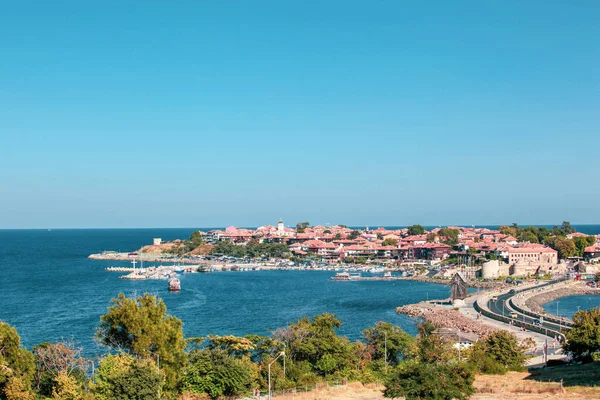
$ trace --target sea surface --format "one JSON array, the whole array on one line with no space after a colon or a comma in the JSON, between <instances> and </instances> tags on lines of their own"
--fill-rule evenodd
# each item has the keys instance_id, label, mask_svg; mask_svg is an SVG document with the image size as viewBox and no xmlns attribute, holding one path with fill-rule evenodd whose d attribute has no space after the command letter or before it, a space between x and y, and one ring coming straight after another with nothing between
<instances>
[{"instance_id":1,"label":"sea surface","mask_svg":"<svg viewBox=\"0 0 600 400\"><path fill-rule=\"evenodd\" d=\"M564 297L550 302L543 305L544 310L549 313L556 315L558 310L558 314L570 318L578 311L578 305L581 310L588 310L596 307L600 307L600 295L574 295L572 296Z\"/></svg>"},{"instance_id":2,"label":"sea surface","mask_svg":"<svg viewBox=\"0 0 600 400\"><path fill-rule=\"evenodd\" d=\"M324 312L334 313L344 322L339 332L352 340L361 339L361 331L381 320L398 325L415 335L417 320L395 313L395 307L428 299L449 297L449 286L411 281L338 282L328 279L335 273L322 271L279 271L217 272L209 274L181 274L182 292L168 293L166 281L131 281L118 279L119 273L103 271L108 266L130 266L127 262L88 260L87 255L105 250L130 251L151 243L154 236L169 240L188 237L195 229L162 229L0 230L0 319L16 327L25 346L30 347L45 341L72 339L81 345L88 356L105 352L94 339L96 329L111 300L121 292L131 296L148 292L164 299L169 313L183 320L185 336L263 334L295 321L304 316L311 317ZM577 301L560 303L561 313L568 315L576 311ZM588 229L577 226L577 230L588 233L600 233L600 226L587 225Z\"/></svg>"},{"instance_id":3,"label":"sea surface","mask_svg":"<svg viewBox=\"0 0 600 400\"><path fill-rule=\"evenodd\" d=\"M218 272L207 274L181 274L182 292L169 293L167 281L132 281L118 279L119 273L103 271L107 266L129 266L129 262L100 261L88 260L87 255L105 250L133 250L151 242L153 237L161 237L165 240L188 237L194 229L98 229L91 230L0 230L0 319L16 327L26 348L47 341L73 339L81 345L88 357L105 351L94 340L95 330L112 299L122 292L128 295L139 295L145 292L160 296L165 302L169 313L183 320L185 336L204 336L208 334L264 334L295 321L304 316L311 317L324 312L334 313L344 322L339 332L353 340L360 339L362 330L381 320L399 325L412 334L416 333L416 320L395 312L396 306L437 298L449 298L449 286L409 281L385 282L381 281L345 282L333 281L329 279L335 273L323 271L278 271Z\"/></svg>"}]
</instances>

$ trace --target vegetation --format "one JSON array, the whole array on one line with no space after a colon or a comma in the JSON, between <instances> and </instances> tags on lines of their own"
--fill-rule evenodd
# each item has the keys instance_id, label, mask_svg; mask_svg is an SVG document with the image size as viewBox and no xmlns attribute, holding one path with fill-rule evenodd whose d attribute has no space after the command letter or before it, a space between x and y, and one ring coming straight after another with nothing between
<instances>
[{"instance_id":1,"label":"vegetation","mask_svg":"<svg viewBox=\"0 0 600 400\"><path fill-rule=\"evenodd\" d=\"M249 242L246 246L236 245L228 241L224 241L220 242L211 250L211 254L218 255L223 255L242 258L245 257L256 258L260 257L269 258L286 258L290 256L288 245L281 243L260 243L255 240Z\"/></svg>"},{"instance_id":2,"label":"vegetation","mask_svg":"<svg viewBox=\"0 0 600 400\"><path fill-rule=\"evenodd\" d=\"M322 314L310 319L306 317L276 330L269 336L249 335L245 337L217 336L184 339L181 320L167 314L163 301L148 294L133 299L120 294L102 317L98 338L115 351L100 360L94 375L90 379L86 366L90 361L81 357L80 350L70 343L43 343L34 347L33 354L20 346L20 339L14 328L0 322L0 399L13 400L55 399L70 400L147 400L159 398L205 398L218 399L247 397L256 389L267 390L268 372L271 364L271 383L274 390L307 386L327 380L356 380L366 383L378 380L386 382L385 396L412 399L466 399L473 391L474 371L491 371L481 364L478 356L469 357L472 361L458 359L457 353L436 331L436 327L428 323L419 324L419 337L415 339L398 327L383 321L363 331L363 341L352 342L336 333L343 323L332 314ZM473 355L484 353L481 358L500 371L522 367L523 354L514 337L498 333L491 336L474 350Z\"/></svg>"},{"instance_id":3,"label":"vegetation","mask_svg":"<svg viewBox=\"0 0 600 400\"><path fill-rule=\"evenodd\" d=\"M298 222L296 226L297 233L304 233L306 229L307 228L311 225L310 224L309 222Z\"/></svg>"},{"instance_id":4,"label":"vegetation","mask_svg":"<svg viewBox=\"0 0 600 400\"><path fill-rule=\"evenodd\" d=\"M390 238L383 240L382 245L383 246L397 246L398 244L398 240Z\"/></svg>"},{"instance_id":5,"label":"vegetation","mask_svg":"<svg viewBox=\"0 0 600 400\"><path fill-rule=\"evenodd\" d=\"M361 236L362 232L358 230L353 230L348 236L349 241L350 240L353 240Z\"/></svg>"},{"instance_id":6,"label":"vegetation","mask_svg":"<svg viewBox=\"0 0 600 400\"><path fill-rule=\"evenodd\" d=\"M416 224L409 227L408 228L408 234L411 235L421 235L425 233L425 230L423 226Z\"/></svg>"},{"instance_id":7,"label":"vegetation","mask_svg":"<svg viewBox=\"0 0 600 400\"><path fill-rule=\"evenodd\" d=\"M182 329L183 323L175 317L166 314L166 307L163 301L151 295L146 294L135 299L128 298L121 293L112 301L113 305L109 307L108 313L101 317L101 324L98 331L98 337L104 344L116 350L120 350L143 359L157 360L165 376L165 387L169 390L175 390L182 371L186 364L185 343ZM146 364L142 365L132 364L131 368L146 368Z\"/></svg>"},{"instance_id":8,"label":"vegetation","mask_svg":"<svg viewBox=\"0 0 600 400\"><path fill-rule=\"evenodd\" d=\"M469 352L467 356L472 362L477 371L487 374L504 374L508 371L523 371L525 368L525 361L524 350L519 344L518 340L515 335L503 330L499 330L490 335L486 339L475 344Z\"/></svg>"},{"instance_id":9,"label":"vegetation","mask_svg":"<svg viewBox=\"0 0 600 400\"><path fill-rule=\"evenodd\" d=\"M593 245L595 241L595 237L591 236L585 236L575 237L571 239L567 238L567 235L574 233L575 230L568 221L564 221L560 226L556 226L551 230L544 227L539 228L531 226L525 227L520 227L516 224L509 226L502 226L498 229L501 233L512 236L521 241L544 244L558 251L559 258L563 259L568 257L579 256L583 256L585 247Z\"/></svg>"},{"instance_id":10,"label":"vegetation","mask_svg":"<svg viewBox=\"0 0 600 400\"><path fill-rule=\"evenodd\" d=\"M600 308L594 308L594 309L578 311L573 317L573 327L567 332L566 337L567 341L563 344L563 348L566 353L570 354L575 361L587 363L598 359L600 354Z\"/></svg>"}]
</instances>

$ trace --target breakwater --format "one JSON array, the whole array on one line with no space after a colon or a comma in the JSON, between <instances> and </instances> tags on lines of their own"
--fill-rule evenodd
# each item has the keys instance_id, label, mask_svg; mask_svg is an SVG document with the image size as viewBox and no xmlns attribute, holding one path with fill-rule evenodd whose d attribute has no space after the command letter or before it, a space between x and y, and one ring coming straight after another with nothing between
<instances>
[{"instance_id":1,"label":"breakwater","mask_svg":"<svg viewBox=\"0 0 600 400\"><path fill-rule=\"evenodd\" d=\"M600 290L587 287L581 284L571 284L571 285L558 288L554 290L544 291L530 297L525 300L525 306L534 312L543 314L547 311L543 309L543 305L560 298L576 295L595 294L600 294Z\"/></svg>"},{"instance_id":2,"label":"breakwater","mask_svg":"<svg viewBox=\"0 0 600 400\"><path fill-rule=\"evenodd\" d=\"M422 302L417 304L411 304L402 306L396 308L396 313L403 314L416 318L420 318L440 327L447 328L460 329L460 332L477 334L481 337L485 337L497 330L485 324L481 321L466 317L457 310L438 305L432 304L429 302ZM440 302L449 302L449 299Z\"/></svg>"}]
</instances>

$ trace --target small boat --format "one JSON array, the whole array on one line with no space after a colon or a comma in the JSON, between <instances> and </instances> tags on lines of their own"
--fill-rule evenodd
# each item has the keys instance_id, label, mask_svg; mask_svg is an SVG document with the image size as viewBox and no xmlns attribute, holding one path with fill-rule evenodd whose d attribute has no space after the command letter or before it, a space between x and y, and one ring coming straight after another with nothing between
<instances>
[{"instance_id":1,"label":"small boat","mask_svg":"<svg viewBox=\"0 0 600 400\"><path fill-rule=\"evenodd\" d=\"M389 270L388 272L385 272L383 276L383 278L392 278L392 274Z\"/></svg>"},{"instance_id":2,"label":"small boat","mask_svg":"<svg viewBox=\"0 0 600 400\"><path fill-rule=\"evenodd\" d=\"M340 273L336 273L335 277L332 277L331 280L350 280L350 274L346 272L342 272Z\"/></svg>"},{"instance_id":3,"label":"small boat","mask_svg":"<svg viewBox=\"0 0 600 400\"><path fill-rule=\"evenodd\" d=\"M181 289L180 281L178 278L174 277L169 280L169 291L180 291Z\"/></svg>"}]
</instances>

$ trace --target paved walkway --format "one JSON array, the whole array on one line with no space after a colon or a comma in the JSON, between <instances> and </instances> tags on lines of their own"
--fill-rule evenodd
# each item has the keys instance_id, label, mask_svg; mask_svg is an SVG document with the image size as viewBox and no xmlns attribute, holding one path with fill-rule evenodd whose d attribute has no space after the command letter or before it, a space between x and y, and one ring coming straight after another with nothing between
<instances>
[{"instance_id":1,"label":"paved walkway","mask_svg":"<svg viewBox=\"0 0 600 400\"><path fill-rule=\"evenodd\" d=\"M480 315L478 320L485 324L497 329L502 329L513 333L521 340L528 338L534 339L536 346L536 352L537 356L528 360L528 365L532 366L544 363L542 350L548 338L549 354L548 359L560 359L565 357L560 349L560 345L544 335L535 332L527 331L522 331L520 328ZM475 301L480 300L480 304L483 302L487 303L490 297L499 293L492 290L492 291L477 292L466 299L464 305L458 306L459 312L465 316L477 320L478 314L473 306ZM554 346L559 354L552 354Z\"/></svg>"}]
</instances>

